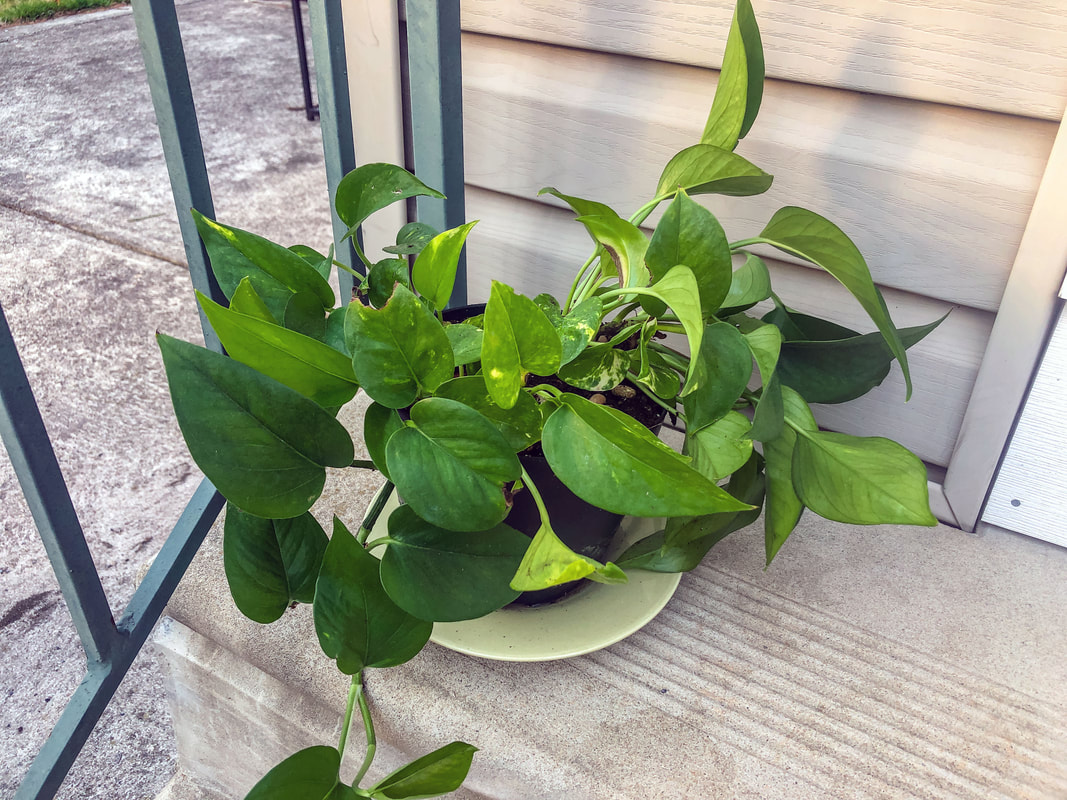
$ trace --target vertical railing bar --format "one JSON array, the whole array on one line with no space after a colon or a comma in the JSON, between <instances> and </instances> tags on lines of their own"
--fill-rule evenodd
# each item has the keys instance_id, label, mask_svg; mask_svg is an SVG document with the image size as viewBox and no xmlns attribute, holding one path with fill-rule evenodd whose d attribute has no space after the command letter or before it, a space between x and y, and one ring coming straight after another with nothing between
<instances>
[{"instance_id":1,"label":"vertical railing bar","mask_svg":"<svg viewBox=\"0 0 1067 800\"><path fill-rule=\"evenodd\" d=\"M300 5L301 0L291 0L291 5L293 16L302 86L304 98L306 118L310 121L318 119L318 109L315 107L311 89L309 67L306 48L304 27Z\"/></svg>"},{"instance_id":2,"label":"vertical railing bar","mask_svg":"<svg viewBox=\"0 0 1067 800\"><path fill-rule=\"evenodd\" d=\"M7 450L77 631L90 664L107 661L118 637L110 608L45 427L3 311L0 306L0 436Z\"/></svg>"},{"instance_id":3,"label":"vertical railing bar","mask_svg":"<svg viewBox=\"0 0 1067 800\"><path fill-rule=\"evenodd\" d=\"M205 477L200 484L133 595L118 623L119 630L135 648L139 648L154 626L226 501Z\"/></svg>"},{"instance_id":4,"label":"vertical railing bar","mask_svg":"<svg viewBox=\"0 0 1067 800\"><path fill-rule=\"evenodd\" d=\"M442 190L448 199L444 201L423 197L417 199L418 219L442 231L465 223L462 108L461 32L459 0L406 0L406 24L414 171L423 182ZM450 306L464 305L468 301L465 253L460 263Z\"/></svg>"},{"instance_id":5,"label":"vertical railing bar","mask_svg":"<svg viewBox=\"0 0 1067 800\"><path fill-rule=\"evenodd\" d=\"M356 166L355 151L352 129L352 113L348 88L348 74L343 33L341 0L309 0L312 46L315 64L319 111L329 195L331 201L342 178ZM349 239L341 243L348 229L333 209L332 220L336 250L335 257L341 262L362 272L363 268ZM349 273L338 270L342 303L347 303L352 295L353 279Z\"/></svg>"},{"instance_id":6,"label":"vertical railing bar","mask_svg":"<svg viewBox=\"0 0 1067 800\"><path fill-rule=\"evenodd\" d=\"M177 17L173 0L132 0L133 14L145 64L191 278L195 288L225 306L227 302L209 266L207 254L200 240L190 209L194 208L207 217L214 218L214 209L200 134ZM223 349L201 310L201 322L207 347L219 352Z\"/></svg>"},{"instance_id":7,"label":"vertical railing bar","mask_svg":"<svg viewBox=\"0 0 1067 800\"><path fill-rule=\"evenodd\" d=\"M55 795L99 719L139 652L218 514L224 501L206 478L197 489L132 598L118 626L122 637L108 664L93 664L65 708L48 739L33 762L16 795L16 800L48 800Z\"/></svg>"}]
</instances>

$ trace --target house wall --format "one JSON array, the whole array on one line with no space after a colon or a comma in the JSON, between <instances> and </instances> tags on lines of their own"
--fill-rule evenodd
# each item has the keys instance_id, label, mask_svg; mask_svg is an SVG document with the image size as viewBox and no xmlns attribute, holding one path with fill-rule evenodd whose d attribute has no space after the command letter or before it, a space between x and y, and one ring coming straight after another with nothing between
<instances>
[{"instance_id":1,"label":"house wall","mask_svg":"<svg viewBox=\"0 0 1067 800\"><path fill-rule=\"evenodd\" d=\"M830 429L895 437L933 466L933 478L950 466L964 416L1067 99L1067 0L1020 8L974 0L933 0L921 4L868 0L850 2L753 0L763 38L768 77L760 117L737 151L776 176L770 192L755 198L704 198L733 239L753 236L783 204L803 205L837 222L860 246L899 326L928 322L952 310L944 325L910 353L916 389L907 405L899 368L873 393L849 406L817 408L819 421ZM465 162L468 218L482 220L467 244L471 301L487 298L490 277L502 277L525 293L563 292L591 249L585 232L555 198L535 196L543 185L606 202L627 214L650 197L662 166L675 151L698 141L714 91L733 3L656 1L468 0L462 1ZM874 329L860 308L832 278L811 267L777 256L771 263L776 290L793 306L866 331ZM366 151L404 153L394 138L366 131ZM385 24L369 37L380 45L390 35ZM364 78L352 83L357 101Z\"/></svg>"}]
</instances>

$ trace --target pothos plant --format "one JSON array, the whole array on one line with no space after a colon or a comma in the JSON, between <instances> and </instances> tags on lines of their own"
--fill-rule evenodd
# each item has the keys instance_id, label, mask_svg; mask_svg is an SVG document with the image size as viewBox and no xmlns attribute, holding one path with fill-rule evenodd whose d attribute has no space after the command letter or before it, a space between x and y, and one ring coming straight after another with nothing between
<instances>
[{"instance_id":1,"label":"pothos plant","mask_svg":"<svg viewBox=\"0 0 1067 800\"><path fill-rule=\"evenodd\" d=\"M435 622L478 618L513 601L520 593L583 578L606 583L626 583L628 570L691 571L724 536L762 518L769 564L806 509L841 523L933 525L923 463L897 442L821 431L808 404L846 402L872 390L898 361L911 396L906 350L939 324L897 329L857 247L837 226L810 210L783 207L756 236L731 243L714 215L692 197L704 194L751 196L767 191L773 177L733 151L755 121L764 77L762 44L749 1L738 0L719 81L703 137L667 162L651 199L627 219L604 203L543 189L571 206L594 247L561 303L547 294L529 298L494 280L484 312L457 322L444 322L462 248L475 223L439 233L420 223L405 225L380 261L355 248L360 260L358 301L339 306L326 278L337 261L303 246L287 248L197 215L196 222L229 307L199 295L200 306L229 356L158 335L177 418L195 461L228 501L224 534L224 566L236 606L252 620L269 624L294 603L311 603L320 647L352 681L339 745L302 749L267 774L248 798L424 798L455 790L466 777L475 748L460 741L447 745L366 788L359 787L374 757L374 725L362 690L365 670L402 664L423 649ZM538 444L553 473L577 496L611 513L666 519L661 529L609 562L578 554L556 536L552 510L516 455ZM849 290L878 329L865 335L789 308L776 295L756 245L774 248L825 270ZM379 470L405 501L388 517L387 534L367 541L388 493L383 492L354 535L337 516L329 538L309 511L323 490L327 467ZM343 178L334 205L353 239L364 220L388 205L414 196L443 197L398 166L369 163ZM685 427L685 454L676 453L641 424L602 401L621 386L644 395ZM361 388L371 399L362 430L370 460L355 459L352 439L335 415ZM339 768L356 707L366 730L366 756L354 779L343 783ZM531 538L506 524L511 498L526 491L537 506L541 526ZM661 206L663 213L650 236L641 226Z\"/></svg>"}]
</instances>

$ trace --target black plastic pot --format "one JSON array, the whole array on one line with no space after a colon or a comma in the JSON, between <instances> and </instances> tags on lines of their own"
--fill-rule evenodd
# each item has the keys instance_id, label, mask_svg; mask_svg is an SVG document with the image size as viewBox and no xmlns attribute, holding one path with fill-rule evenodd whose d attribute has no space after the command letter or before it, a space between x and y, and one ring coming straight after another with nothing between
<instances>
[{"instance_id":1,"label":"black plastic pot","mask_svg":"<svg viewBox=\"0 0 1067 800\"><path fill-rule=\"evenodd\" d=\"M519 454L519 461L533 480L545 503L555 532L561 541L577 553L603 562L610 550L623 517L588 503L573 493L554 475L545 457ZM520 491L515 495L512 509L503 522L532 538L540 527L540 517L537 507L528 491ZM553 602L585 585L586 581L578 580L541 590L522 593L512 604L530 606ZM444 319L449 322L458 322L484 313L485 304L477 304L444 311Z\"/></svg>"}]
</instances>

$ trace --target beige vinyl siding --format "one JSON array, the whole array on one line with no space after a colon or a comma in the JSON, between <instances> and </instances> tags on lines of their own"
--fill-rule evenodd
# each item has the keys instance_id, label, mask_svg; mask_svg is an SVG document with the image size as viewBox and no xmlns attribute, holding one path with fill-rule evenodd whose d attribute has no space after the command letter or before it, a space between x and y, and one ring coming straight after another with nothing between
<instances>
[{"instance_id":1,"label":"beige vinyl siding","mask_svg":"<svg viewBox=\"0 0 1067 800\"><path fill-rule=\"evenodd\" d=\"M1015 3L986 0L753 0L763 39L769 77L881 95L896 96L1059 121L1067 101L1067 12L1057 0L1027 0ZM678 0L536 0L462 0L463 27L467 30L519 39L636 56L653 60L719 69L733 2Z\"/></svg>"}]
</instances>

